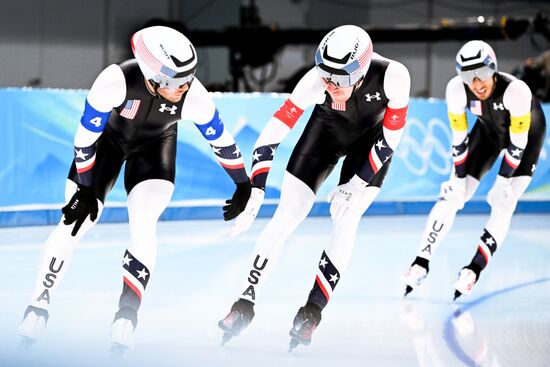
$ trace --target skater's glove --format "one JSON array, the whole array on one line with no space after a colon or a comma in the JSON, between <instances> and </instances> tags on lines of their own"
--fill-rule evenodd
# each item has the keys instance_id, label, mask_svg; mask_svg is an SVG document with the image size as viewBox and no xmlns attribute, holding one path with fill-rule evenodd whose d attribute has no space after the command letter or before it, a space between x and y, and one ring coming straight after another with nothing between
<instances>
[{"instance_id":1,"label":"skater's glove","mask_svg":"<svg viewBox=\"0 0 550 367\"><path fill-rule=\"evenodd\" d=\"M462 209L466 200L466 178L461 178L453 176L450 180L443 182L440 187L440 193L439 198L443 200L457 202L459 205L459 209Z\"/></svg>"},{"instance_id":2,"label":"skater's glove","mask_svg":"<svg viewBox=\"0 0 550 367\"><path fill-rule=\"evenodd\" d=\"M62 208L62 212L65 218L63 222L66 226L75 223L71 235L75 236L88 216L89 215L92 222L97 219L98 211L98 205L94 190L92 187L87 187L79 184L76 192L70 200L68 204Z\"/></svg>"},{"instance_id":3,"label":"skater's glove","mask_svg":"<svg viewBox=\"0 0 550 367\"><path fill-rule=\"evenodd\" d=\"M231 199L225 201L227 205L223 206L223 210L224 220L227 221L231 220L238 216L245 208L250 197L252 187L251 183L248 179L245 182L236 184L236 189Z\"/></svg>"},{"instance_id":4,"label":"skater's glove","mask_svg":"<svg viewBox=\"0 0 550 367\"><path fill-rule=\"evenodd\" d=\"M254 221L257 215L264 200L265 192L264 190L256 187L253 187L251 191L251 195L249 200L243 212L238 215L233 226L229 231L229 235L233 237L245 232L249 229L251 225Z\"/></svg>"},{"instance_id":5,"label":"skater's glove","mask_svg":"<svg viewBox=\"0 0 550 367\"><path fill-rule=\"evenodd\" d=\"M329 193L327 200L331 204L330 209L331 216L334 221L340 219L356 207L358 207L361 199L368 183L363 180L355 174L348 183L337 186Z\"/></svg>"},{"instance_id":6,"label":"skater's glove","mask_svg":"<svg viewBox=\"0 0 550 367\"><path fill-rule=\"evenodd\" d=\"M487 201L489 205L493 208L497 206L503 206L507 210L513 211L515 208L516 202L514 194L511 185L511 178L507 178L498 174L496 180L493 186L490 190L487 195Z\"/></svg>"}]
</instances>

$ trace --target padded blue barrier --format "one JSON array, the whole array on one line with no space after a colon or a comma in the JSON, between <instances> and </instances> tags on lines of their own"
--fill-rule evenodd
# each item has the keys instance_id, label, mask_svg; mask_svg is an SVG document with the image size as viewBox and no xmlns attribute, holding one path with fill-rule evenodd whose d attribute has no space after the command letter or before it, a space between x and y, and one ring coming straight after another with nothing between
<instances>
[{"instance_id":1,"label":"padded blue barrier","mask_svg":"<svg viewBox=\"0 0 550 367\"><path fill-rule=\"evenodd\" d=\"M73 138L84 107L87 91L19 88L0 89L0 226L38 225L55 223L59 220L67 172L73 156ZM380 195L366 214L384 215L401 214L424 214L428 212L437 196L440 184L448 178L451 170L451 135L444 101L432 99L413 99L410 103L405 135L395 155ZM191 121L181 121L178 128L176 187L171 205L162 216L162 220L199 219L221 218L221 204L233 193L234 185L217 161L209 145ZM288 96L280 94L251 94L213 93L213 97L226 128L233 133L249 168L254 144L264 125ZM548 157L550 138L548 133L535 175L528 191L518 206L518 213L550 212L550 163ZM269 216L273 213L288 158L306 123L312 109L308 109L278 150L268 180L266 195L270 203L261 211L260 216ZM107 206L101 218L102 222L119 222L128 220L124 204L127 195L120 179L107 198ZM498 162L482 181L474 198L463 210L467 213L481 213L488 212L485 196L493 181L499 166ZM338 179L338 167L321 188L311 215L329 215L325 198ZM545 116L550 116L550 105L544 105ZM475 119L468 115L471 126Z\"/></svg>"}]
</instances>

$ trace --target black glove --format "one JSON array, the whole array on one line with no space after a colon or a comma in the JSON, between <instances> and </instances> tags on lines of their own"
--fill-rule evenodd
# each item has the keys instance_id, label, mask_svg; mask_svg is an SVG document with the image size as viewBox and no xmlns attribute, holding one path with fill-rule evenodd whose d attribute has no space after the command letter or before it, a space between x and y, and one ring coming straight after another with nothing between
<instances>
[{"instance_id":1,"label":"black glove","mask_svg":"<svg viewBox=\"0 0 550 367\"><path fill-rule=\"evenodd\" d=\"M248 201L250 197L252 187L251 183L248 179L246 182L236 184L237 187L231 199L226 201L227 205L222 208L223 210L224 220L227 221L231 220L238 216L245 208Z\"/></svg>"},{"instance_id":2,"label":"black glove","mask_svg":"<svg viewBox=\"0 0 550 367\"><path fill-rule=\"evenodd\" d=\"M67 205L62 208L62 212L65 216L64 225L70 225L75 222L74 228L71 233L72 236L75 236L89 214L91 222L97 220L98 208L97 201L93 187L89 187L78 185L77 190Z\"/></svg>"}]
</instances>

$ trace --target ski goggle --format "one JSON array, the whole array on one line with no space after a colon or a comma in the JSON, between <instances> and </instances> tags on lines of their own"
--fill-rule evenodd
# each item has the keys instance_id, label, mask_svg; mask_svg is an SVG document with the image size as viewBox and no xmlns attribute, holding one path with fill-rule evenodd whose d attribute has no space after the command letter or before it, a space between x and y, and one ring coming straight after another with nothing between
<instances>
[{"instance_id":1,"label":"ski goggle","mask_svg":"<svg viewBox=\"0 0 550 367\"><path fill-rule=\"evenodd\" d=\"M485 81L493 77L495 70L488 66L484 66L471 70L467 70L461 71L457 69L458 74L464 83L468 85L472 84L475 78L477 78L482 81Z\"/></svg>"},{"instance_id":2,"label":"ski goggle","mask_svg":"<svg viewBox=\"0 0 550 367\"><path fill-rule=\"evenodd\" d=\"M318 66L316 68L321 79L327 84L331 83L338 87L345 88L352 87L363 78L363 74L361 72L357 72L352 74L334 74L324 70Z\"/></svg>"}]
</instances>

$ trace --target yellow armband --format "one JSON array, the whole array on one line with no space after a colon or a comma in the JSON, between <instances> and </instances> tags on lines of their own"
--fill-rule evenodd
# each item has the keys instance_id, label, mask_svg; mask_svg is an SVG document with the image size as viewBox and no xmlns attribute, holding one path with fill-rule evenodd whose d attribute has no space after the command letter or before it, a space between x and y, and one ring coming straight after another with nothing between
<instances>
[{"instance_id":1,"label":"yellow armband","mask_svg":"<svg viewBox=\"0 0 550 367\"><path fill-rule=\"evenodd\" d=\"M517 134L527 132L529 129L531 120L531 116L530 112L525 115L520 117L510 116L511 121L510 126L510 132L513 133Z\"/></svg>"},{"instance_id":2,"label":"yellow armband","mask_svg":"<svg viewBox=\"0 0 550 367\"><path fill-rule=\"evenodd\" d=\"M455 131L467 131L468 127L466 116L466 113L460 114L461 115L450 113L452 112L448 112L448 116L450 123L451 129Z\"/></svg>"}]
</instances>

